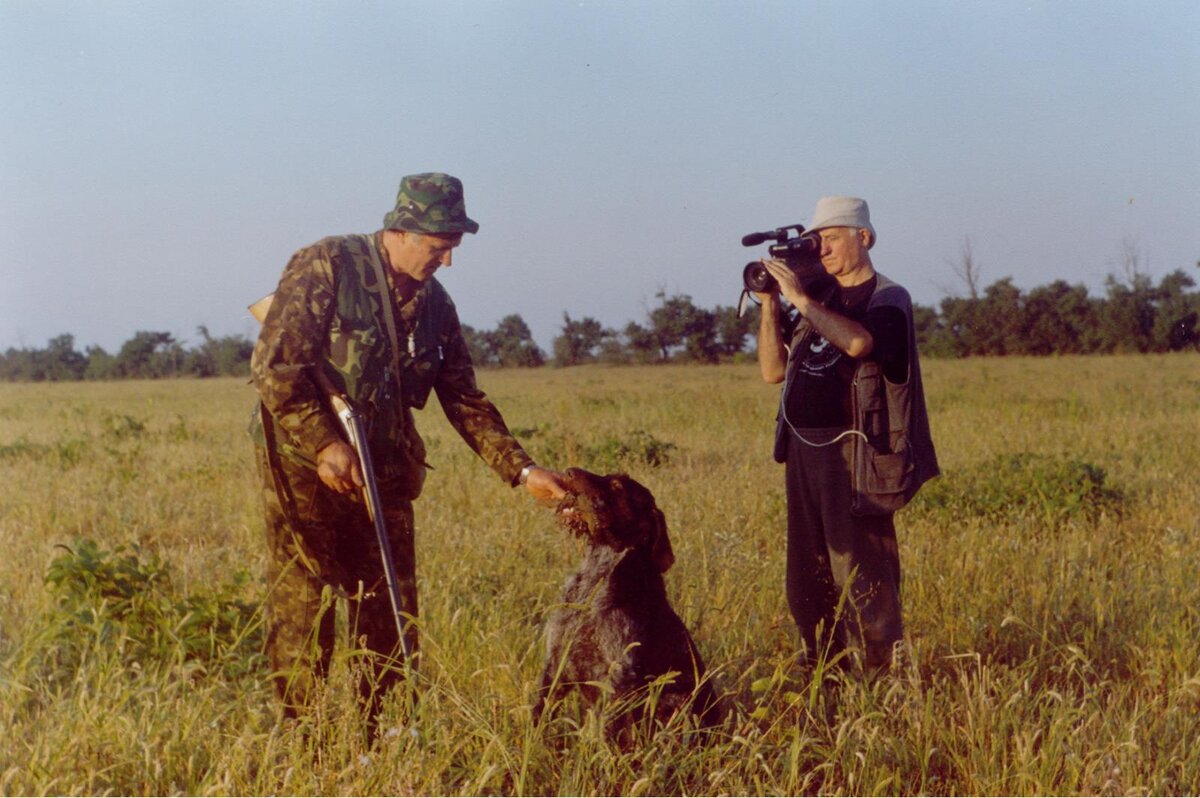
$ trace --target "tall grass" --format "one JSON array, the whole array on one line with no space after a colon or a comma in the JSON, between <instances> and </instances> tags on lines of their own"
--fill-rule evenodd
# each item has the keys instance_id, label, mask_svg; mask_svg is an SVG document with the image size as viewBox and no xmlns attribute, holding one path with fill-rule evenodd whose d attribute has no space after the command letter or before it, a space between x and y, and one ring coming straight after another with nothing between
<instances>
[{"instance_id":1,"label":"tall grass","mask_svg":"<svg viewBox=\"0 0 1200 798\"><path fill-rule=\"evenodd\" d=\"M246 429L253 392L239 380L0 386L0 794L490 794L1181 794L1200 789L1200 579L1200 446L1200 358L1194 355L935 361L927 364L932 420L944 472L899 518L908 648L895 674L872 682L796 669L794 630L783 599L784 504L781 468L769 460L777 389L758 383L753 366L486 371L480 379L534 455L551 467L623 468L652 488L667 516L678 560L667 586L735 713L727 727L705 738L681 723L620 748L607 743L600 720L566 702L537 728L529 716L541 660L541 624L580 553L547 511L504 486L473 457L434 407L419 417L435 467L417 511L423 659L420 710L406 721L396 702L384 710L384 736L371 746L356 719L350 677L356 652L341 651L326 693L307 722L280 722L261 657L262 527Z\"/></svg>"}]
</instances>

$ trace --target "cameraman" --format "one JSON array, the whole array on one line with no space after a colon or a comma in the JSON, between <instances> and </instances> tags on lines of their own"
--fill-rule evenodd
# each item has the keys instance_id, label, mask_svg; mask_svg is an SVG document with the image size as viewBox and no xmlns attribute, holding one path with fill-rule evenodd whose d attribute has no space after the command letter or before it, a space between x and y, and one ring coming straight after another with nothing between
<instances>
[{"instance_id":1,"label":"cameraman","mask_svg":"<svg viewBox=\"0 0 1200 798\"><path fill-rule=\"evenodd\" d=\"M862 649L869 673L889 668L894 646L903 639L900 598L900 569L892 507L902 504L939 470L929 430L913 330L911 301L907 290L875 271L869 252L877 239L865 200L848 197L826 197L818 200L809 233L819 236L821 265L837 284L823 305L808 294L797 275L781 260L763 260L779 290L755 295L763 302L757 351L762 378L769 383L783 383L774 458L786 464L786 491L788 506L787 599L811 663L824 648L831 657L847 647ZM886 463L904 463L894 469L895 483L882 498L855 473L855 458L878 456L865 433L872 432L871 442L890 439L895 449L881 443ZM879 411L868 420L855 410L865 404ZM843 592L847 601L839 614L836 610ZM785 311L780 294L791 304Z\"/></svg>"}]
</instances>

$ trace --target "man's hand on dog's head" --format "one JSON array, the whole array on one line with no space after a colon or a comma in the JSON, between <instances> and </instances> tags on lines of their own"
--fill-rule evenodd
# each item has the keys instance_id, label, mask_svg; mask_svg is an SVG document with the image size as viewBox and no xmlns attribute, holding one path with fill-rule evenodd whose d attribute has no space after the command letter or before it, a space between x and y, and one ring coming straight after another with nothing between
<instances>
[{"instance_id":1,"label":"man's hand on dog's head","mask_svg":"<svg viewBox=\"0 0 1200 798\"><path fill-rule=\"evenodd\" d=\"M547 503L558 501L565 497L567 493L564 483L565 475L559 472L550 470L535 466L530 469L525 485L530 494L539 502Z\"/></svg>"}]
</instances>

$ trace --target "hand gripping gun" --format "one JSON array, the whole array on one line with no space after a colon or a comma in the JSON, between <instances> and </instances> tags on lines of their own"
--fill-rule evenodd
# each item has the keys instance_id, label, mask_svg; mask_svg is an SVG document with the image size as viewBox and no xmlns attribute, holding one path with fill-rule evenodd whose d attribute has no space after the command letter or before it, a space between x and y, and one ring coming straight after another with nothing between
<instances>
[{"instance_id":1,"label":"hand gripping gun","mask_svg":"<svg viewBox=\"0 0 1200 798\"><path fill-rule=\"evenodd\" d=\"M373 524L380 549L386 584L403 655L406 663L411 663L412 653L406 632L409 623L404 617L392 550L378 490L377 481L362 415L350 404L349 400L336 389L319 369L314 369L313 373L317 383L325 393L349 443L357 455L363 479L363 494L369 517ZM272 293L250 305L249 310L253 317L262 324L273 299Z\"/></svg>"}]
</instances>

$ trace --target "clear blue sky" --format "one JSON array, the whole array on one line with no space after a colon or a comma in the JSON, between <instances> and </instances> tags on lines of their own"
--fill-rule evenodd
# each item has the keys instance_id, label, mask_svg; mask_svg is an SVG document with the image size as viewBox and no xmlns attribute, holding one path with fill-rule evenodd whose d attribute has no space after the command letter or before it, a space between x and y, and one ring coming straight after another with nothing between
<instances>
[{"instance_id":1,"label":"clear blue sky","mask_svg":"<svg viewBox=\"0 0 1200 798\"><path fill-rule=\"evenodd\" d=\"M642 318L658 290L689 295L704 308L736 302L743 263L765 252L739 246L743 233L808 220L820 194L866 196L879 234L875 263L927 305L960 288L951 268L968 236L985 285L1008 275L1025 289L1061 278L1099 293L1130 242L1153 278L1182 267L1195 277L1200 251L1200 1L1073 2L655 2L229 2L0 0L0 347L39 347L62 332L113 351L138 330L169 331L191 346L202 323L216 335L256 333L244 307L273 288L292 251L329 234L377 230L404 173L447 170L465 180L469 213L482 224L442 275L466 323L487 329L508 313L520 313L547 348L565 312L617 327Z\"/></svg>"}]
</instances>

